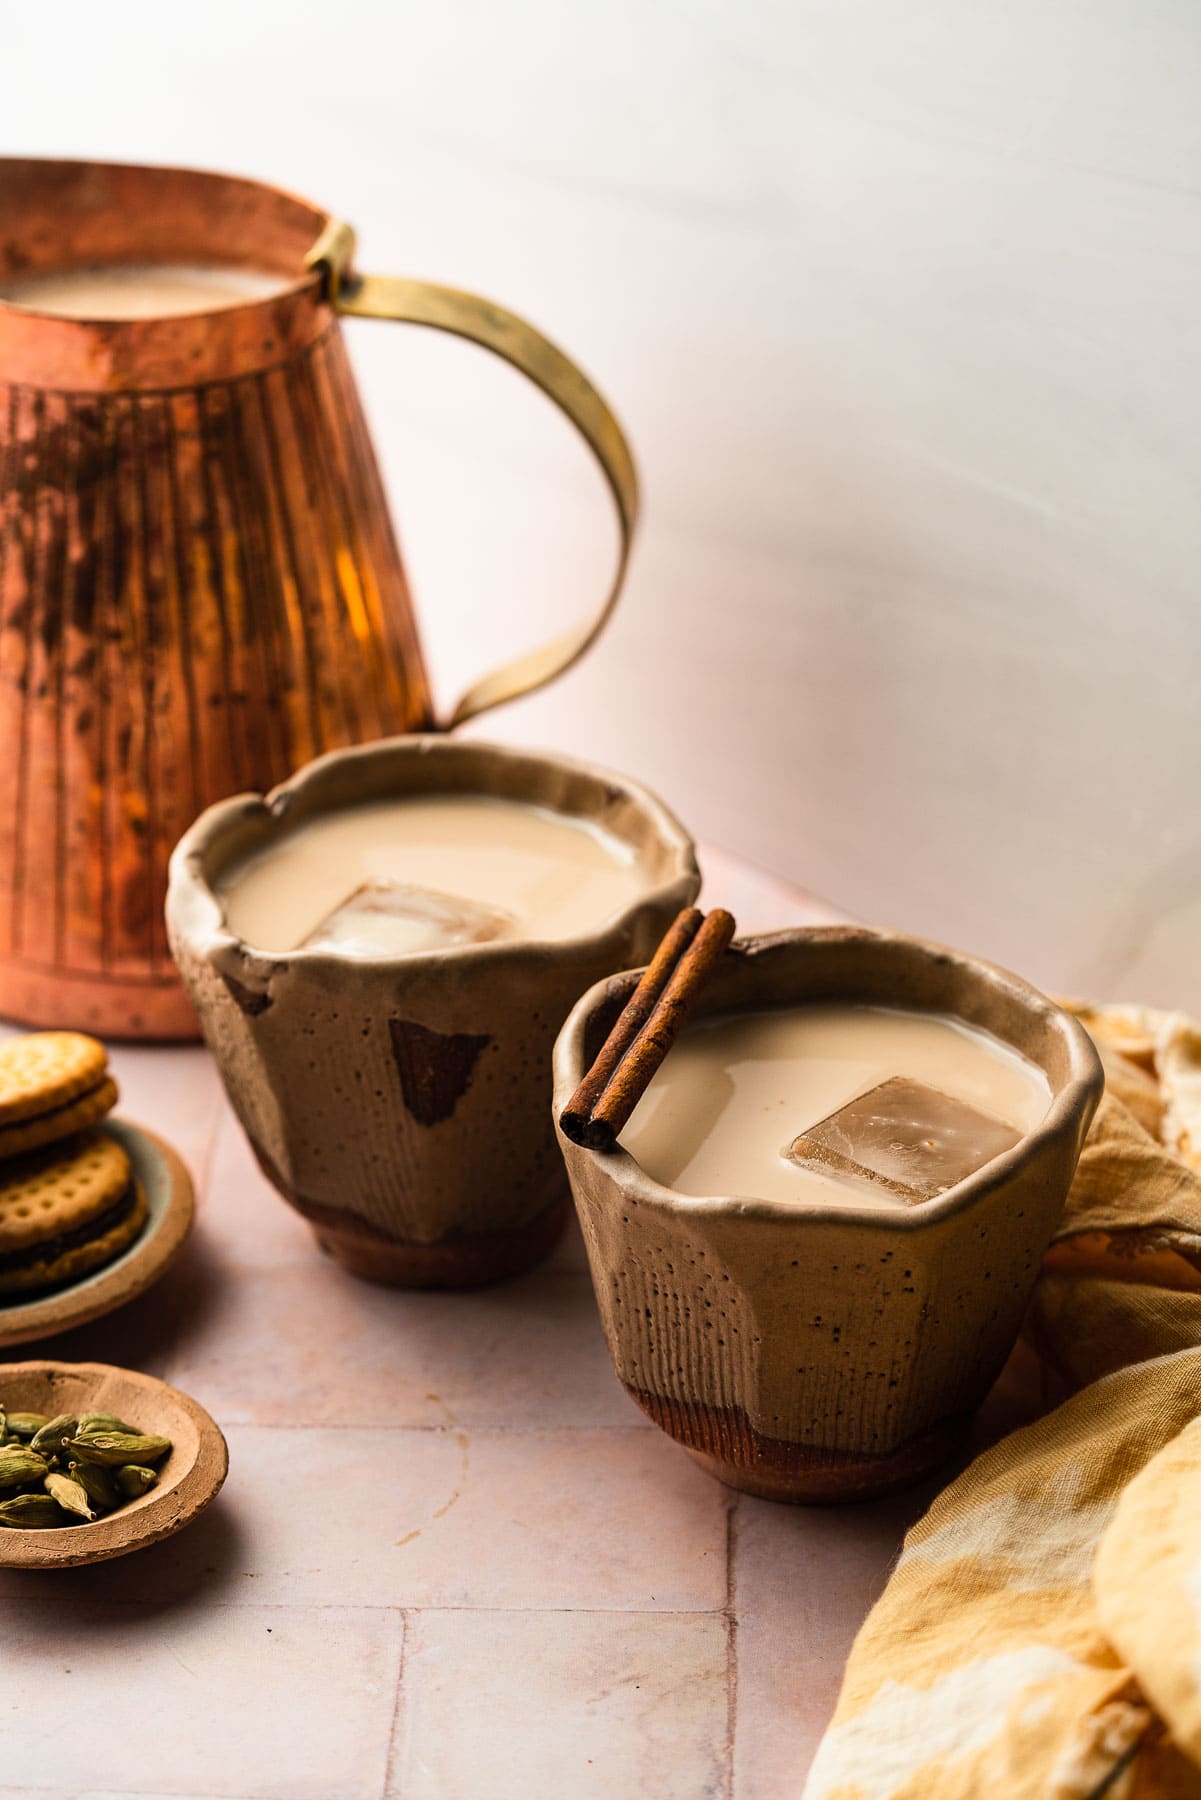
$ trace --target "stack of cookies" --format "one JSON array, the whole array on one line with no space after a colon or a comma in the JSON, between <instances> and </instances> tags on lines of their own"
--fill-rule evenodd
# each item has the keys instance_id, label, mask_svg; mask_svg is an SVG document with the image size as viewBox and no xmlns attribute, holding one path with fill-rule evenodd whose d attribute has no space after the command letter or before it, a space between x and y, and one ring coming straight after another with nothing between
<instances>
[{"instance_id":1,"label":"stack of cookies","mask_svg":"<svg viewBox=\"0 0 1201 1800\"><path fill-rule=\"evenodd\" d=\"M146 1224L147 1205L124 1148L113 1136L94 1128L118 1099L104 1047L88 1035L45 1031L0 1043L0 1304L59 1289L104 1266L124 1251Z\"/></svg>"}]
</instances>

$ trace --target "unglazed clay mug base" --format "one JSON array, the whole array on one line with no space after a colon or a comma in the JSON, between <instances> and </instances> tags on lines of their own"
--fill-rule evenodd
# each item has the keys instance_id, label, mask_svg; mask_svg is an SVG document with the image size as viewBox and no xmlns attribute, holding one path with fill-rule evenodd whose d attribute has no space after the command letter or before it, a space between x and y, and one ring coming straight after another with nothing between
<instances>
[{"instance_id":1,"label":"unglazed clay mug base","mask_svg":"<svg viewBox=\"0 0 1201 1800\"><path fill-rule=\"evenodd\" d=\"M1057 1224L1104 1081L1093 1045L1077 1022L1019 979L977 959L901 935L852 927L785 932L735 943L700 998L697 1016L824 1001L852 1001L946 1014L992 1033L1045 1071L1052 1094L1046 1118L1014 1147L932 1201L913 1207L686 1195L653 1180L621 1146L608 1154L580 1148L560 1134L611 1357L628 1392L649 1416L717 1478L752 1495L801 1503L875 1496L920 1480L950 1456L1014 1344L1044 1250ZM600 983L577 1002L555 1047L555 1117L587 1070L638 977L627 973Z\"/></svg>"},{"instance_id":2,"label":"unglazed clay mug base","mask_svg":"<svg viewBox=\"0 0 1201 1800\"><path fill-rule=\"evenodd\" d=\"M647 959L678 910L694 898L700 885L692 843L677 821L646 789L622 777L569 759L432 736L413 736L324 756L268 795L244 795L208 809L182 840L172 858L167 912L170 943L236 1112L270 1181L311 1223L322 1246L357 1275L404 1286L468 1287L517 1273L549 1252L565 1220L569 1193L550 1114L551 1056L556 1033L579 992L605 974ZM350 957L314 947L270 955L250 948L228 931L213 887L221 873L308 819L371 800L453 794L497 796L595 822L635 850L647 884L634 903L587 935L552 941L504 941L384 957Z\"/></svg>"}]
</instances>

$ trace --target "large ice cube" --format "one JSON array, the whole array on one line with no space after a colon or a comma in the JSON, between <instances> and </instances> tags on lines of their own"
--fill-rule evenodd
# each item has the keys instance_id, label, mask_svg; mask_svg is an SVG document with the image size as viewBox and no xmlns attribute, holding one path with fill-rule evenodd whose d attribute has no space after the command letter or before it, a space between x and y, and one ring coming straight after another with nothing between
<instances>
[{"instance_id":1,"label":"large ice cube","mask_svg":"<svg viewBox=\"0 0 1201 1800\"><path fill-rule=\"evenodd\" d=\"M878 1200L891 1197L909 1205L933 1199L1018 1142L1021 1134L1007 1123L916 1079L896 1076L867 1091L797 1136L782 1154L799 1167L852 1184Z\"/></svg>"},{"instance_id":2,"label":"large ice cube","mask_svg":"<svg viewBox=\"0 0 1201 1800\"><path fill-rule=\"evenodd\" d=\"M315 926L300 947L336 950L344 955L369 957L407 954L433 948L487 943L510 934L515 921L510 914L480 902L383 877L373 877L361 884Z\"/></svg>"}]
</instances>

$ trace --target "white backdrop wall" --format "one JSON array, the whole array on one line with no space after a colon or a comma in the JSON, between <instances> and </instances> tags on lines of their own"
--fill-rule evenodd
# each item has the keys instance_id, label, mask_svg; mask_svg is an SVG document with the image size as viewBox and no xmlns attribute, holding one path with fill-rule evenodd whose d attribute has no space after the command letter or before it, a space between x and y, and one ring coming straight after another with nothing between
<instances>
[{"instance_id":1,"label":"white backdrop wall","mask_svg":"<svg viewBox=\"0 0 1201 1800\"><path fill-rule=\"evenodd\" d=\"M401 0L194 0L193 5L56 3L4 8L2 149L190 162L259 175L298 189L356 222L364 268L426 275L482 290L531 316L590 369L628 425L644 472L647 516L626 600L604 644L562 684L495 717L492 734L567 747L642 773L705 835L866 916L973 946L1057 987L1201 1005L1201 602L1201 10L1190 0ZM593 603L612 544L600 482L545 404L481 353L411 330L356 322L351 341L390 484L440 690L447 700L478 669Z\"/></svg>"}]
</instances>

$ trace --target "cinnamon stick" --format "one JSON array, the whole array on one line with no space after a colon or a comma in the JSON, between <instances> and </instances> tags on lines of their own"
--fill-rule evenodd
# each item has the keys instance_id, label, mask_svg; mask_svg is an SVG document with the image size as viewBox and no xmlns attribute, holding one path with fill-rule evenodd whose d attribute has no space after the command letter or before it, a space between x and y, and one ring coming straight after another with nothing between
<instances>
[{"instance_id":1,"label":"cinnamon stick","mask_svg":"<svg viewBox=\"0 0 1201 1800\"><path fill-rule=\"evenodd\" d=\"M590 1118L596 1104L617 1067L649 1018L679 960L694 939L704 919L701 909L694 907L681 911L661 941L654 955L588 1072L578 1086L560 1120L564 1132L577 1143L585 1141L576 1134Z\"/></svg>"},{"instance_id":2,"label":"cinnamon stick","mask_svg":"<svg viewBox=\"0 0 1201 1800\"><path fill-rule=\"evenodd\" d=\"M705 918L694 908L681 913L669 930L593 1064L560 1116L560 1127L571 1141L593 1150L610 1151L691 1012L701 990L730 943L736 928L732 914L716 908Z\"/></svg>"}]
</instances>

